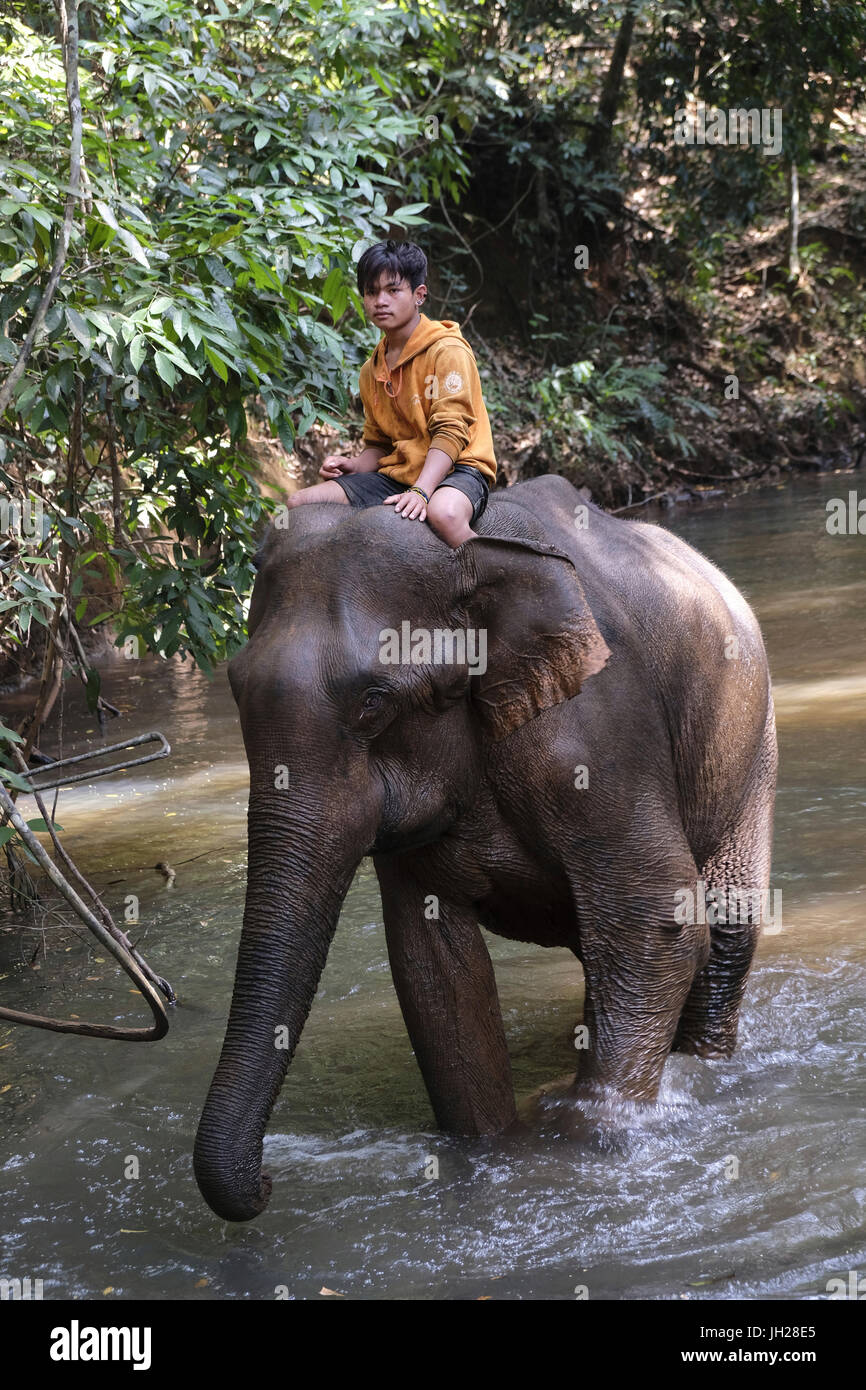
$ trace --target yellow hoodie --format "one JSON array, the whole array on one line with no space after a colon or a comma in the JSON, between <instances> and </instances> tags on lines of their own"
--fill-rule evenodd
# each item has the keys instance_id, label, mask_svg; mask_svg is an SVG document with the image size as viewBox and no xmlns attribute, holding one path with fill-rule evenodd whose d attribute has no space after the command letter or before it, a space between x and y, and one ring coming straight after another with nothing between
<instances>
[{"instance_id":1,"label":"yellow hoodie","mask_svg":"<svg viewBox=\"0 0 866 1390\"><path fill-rule=\"evenodd\" d=\"M476 467L492 487L497 472L491 431L474 354L455 321L433 321L422 313L395 366L390 371L385 360L386 341L383 336L371 357L361 366L359 388L365 415L364 442L386 446L391 451L382 457L377 470L408 486L418 479L431 446L443 450L455 462Z\"/></svg>"}]
</instances>

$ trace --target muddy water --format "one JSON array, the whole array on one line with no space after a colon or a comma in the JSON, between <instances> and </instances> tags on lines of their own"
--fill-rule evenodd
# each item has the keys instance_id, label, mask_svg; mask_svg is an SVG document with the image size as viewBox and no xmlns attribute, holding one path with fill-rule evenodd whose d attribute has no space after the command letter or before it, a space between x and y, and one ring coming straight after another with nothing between
<instances>
[{"instance_id":1,"label":"muddy water","mask_svg":"<svg viewBox=\"0 0 866 1390\"><path fill-rule=\"evenodd\" d=\"M71 851L101 887L119 919L131 894L138 899L142 948L181 996L167 1040L153 1046L68 1038L0 1025L0 1276L43 1278L45 1298L318 1298L323 1287L351 1297L412 1299L634 1297L713 1299L826 1297L826 1280L866 1266L866 936L864 830L866 807L866 539L826 534L824 499L848 494L851 478L830 478L668 518L666 523L723 566L750 599L762 620L774 674L782 761L772 886L783 893L783 932L763 939L747 995L738 1052L728 1063L672 1057L658 1106L632 1119L622 1153L595 1155L541 1127L520 1143L467 1146L437 1135L391 985L375 876L365 863L349 894L314 1009L271 1124L264 1153L275 1191L266 1215L247 1227L225 1225L205 1208L192 1177L191 1143L226 1021L244 892L246 768L227 683L176 667L122 662L105 675L108 697L127 709L123 734L161 727L173 745L171 759L61 794L58 815ZM519 1095L523 1099L573 1066L572 1031L581 1014L581 971L570 954L490 939ZM0 997L15 1007L141 1023L140 999L99 949L59 935L48 920L37 970L18 966L35 951L38 934L0 938ZM63 710L65 751L87 746L92 723L71 691ZM167 859L178 873L171 889L152 866Z\"/></svg>"}]
</instances>

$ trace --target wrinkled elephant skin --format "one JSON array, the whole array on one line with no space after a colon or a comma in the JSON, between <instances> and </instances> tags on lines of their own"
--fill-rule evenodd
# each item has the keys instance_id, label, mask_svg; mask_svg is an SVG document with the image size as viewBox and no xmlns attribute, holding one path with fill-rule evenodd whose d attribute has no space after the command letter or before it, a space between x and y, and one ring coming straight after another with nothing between
<instances>
[{"instance_id":1,"label":"wrinkled elephant skin","mask_svg":"<svg viewBox=\"0 0 866 1390\"><path fill-rule=\"evenodd\" d=\"M406 1026L440 1127L469 1135L501 1133L516 1119L510 1065L491 961L479 925L507 938L572 949L584 967L586 1042L576 1083L578 1096L652 1101L671 1049L725 1058L735 1047L739 1009L760 926L759 896L732 922L695 909L713 890L761 895L768 881L777 750L770 682L760 629L746 601L713 565L661 527L604 515L559 477L545 477L493 494L477 538L453 552L423 524L408 523L385 507L355 512L331 503L295 509L265 536L250 612L248 644L229 666L250 768L248 885L230 1017L196 1140L194 1171L207 1202L224 1219L249 1220L267 1203L271 1181L261 1171L263 1134L315 994L345 895L361 858L372 853L381 889L390 963Z\"/></svg>"}]
</instances>

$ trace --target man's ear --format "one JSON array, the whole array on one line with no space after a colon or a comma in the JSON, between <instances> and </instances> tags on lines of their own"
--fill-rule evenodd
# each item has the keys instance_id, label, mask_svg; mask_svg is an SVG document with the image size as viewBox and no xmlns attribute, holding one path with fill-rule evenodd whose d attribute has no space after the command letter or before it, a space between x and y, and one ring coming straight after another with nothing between
<instances>
[{"instance_id":1,"label":"man's ear","mask_svg":"<svg viewBox=\"0 0 866 1390\"><path fill-rule=\"evenodd\" d=\"M538 542L478 536L454 552L460 566L462 590L461 609L467 616L467 626L486 631L487 671L472 678L472 699L487 732L495 739L503 738L543 711L578 694L584 681L602 668L611 654L599 631L572 562L563 552Z\"/></svg>"}]
</instances>

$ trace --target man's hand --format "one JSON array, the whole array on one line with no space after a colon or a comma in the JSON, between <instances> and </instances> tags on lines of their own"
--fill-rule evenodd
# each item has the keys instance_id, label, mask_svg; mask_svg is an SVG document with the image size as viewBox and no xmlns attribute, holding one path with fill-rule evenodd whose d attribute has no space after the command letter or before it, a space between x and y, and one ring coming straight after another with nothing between
<instances>
[{"instance_id":1,"label":"man's hand","mask_svg":"<svg viewBox=\"0 0 866 1390\"><path fill-rule=\"evenodd\" d=\"M337 479L342 475L356 472L356 460L335 454L326 457L319 471L319 476L325 479Z\"/></svg>"},{"instance_id":2,"label":"man's hand","mask_svg":"<svg viewBox=\"0 0 866 1390\"><path fill-rule=\"evenodd\" d=\"M394 505L396 513L407 519L416 519L423 522L426 518L427 512L424 499L420 494L407 489L405 492L388 497L384 500L384 505Z\"/></svg>"}]
</instances>

